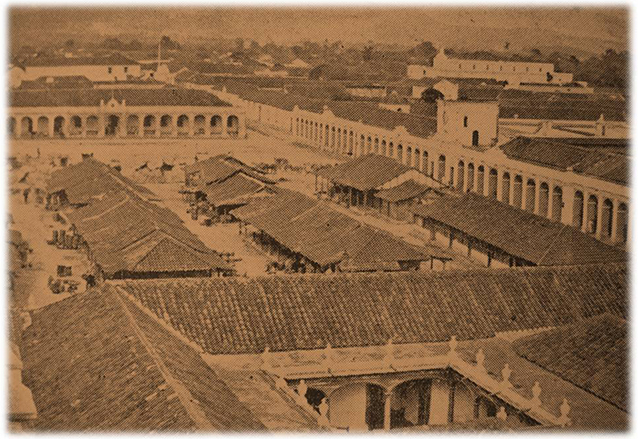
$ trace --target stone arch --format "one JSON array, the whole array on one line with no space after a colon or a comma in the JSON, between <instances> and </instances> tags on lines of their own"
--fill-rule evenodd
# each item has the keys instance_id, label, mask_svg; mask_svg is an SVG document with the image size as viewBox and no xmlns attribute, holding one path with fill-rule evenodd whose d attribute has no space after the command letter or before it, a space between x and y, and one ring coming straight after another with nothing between
<instances>
[{"instance_id":1,"label":"stone arch","mask_svg":"<svg viewBox=\"0 0 638 439\"><path fill-rule=\"evenodd\" d=\"M536 181L531 178L526 181L526 191L525 210L532 213L535 211L536 203Z\"/></svg>"},{"instance_id":2,"label":"stone arch","mask_svg":"<svg viewBox=\"0 0 638 439\"><path fill-rule=\"evenodd\" d=\"M626 243L628 238L628 209L626 203L620 203L618 207L616 230L616 235L615 239L620 242Z\"/></svg>"},{"instance_id":3,"label":"stone arch","mask_svg":"<svg viewBox=\"0 0 638 439\"><path fill-rule=\"evenodd\" d=\"M210 125L211 133L213 134L217 134L217 135L222 133L223 124L222 123L222 117L219 115L215 115L211 117L210 121Z\"/></svg>"},{"instance_id":4,"label":"stone arch","mask_svg":"<svg viewBox=\"0 0 638 439\"><path fill-rule=\"evenodd\" d=\"M194 117L193 121L194 135L197 135L202 136L206 134L206 118L203 114L199 114Z\"/></svg>"},{"instance_id":5,"label":"stone arch","mask_svg":"<svg viewBox=\"0 0 638 439\"><path fill-rule=\"evenodd\" d=\"M596 234L598 230L599 221L598 214L598 204L599 202L598 197L592 194L589 197L587 201L587 216L586 232L590 234Z\"/></svg>"},{"instance_id":6,"label":"stone arch","mask_svg":"<svg viewBox=\"0 0 638 439\"><path fill-rule=\"evenodd\" d=\"M146 115L143 120L143 123L144 135L154 135L156 132L157 126L156 128L157 121L156 117L153 115Z\"/></svg>"},{"instance_id":7,"label":"stone arch","mask_svg":"<svg viewBox=\"0 0 638 439\"><path fill-rule=\"evenodd\" d=\"M383 428L384 414L384 401L385 389L381 386L377 384L362 382L364 383L351 383L340 387L332 391L329 396L329 417L331 425L338 428L345 428L356 431L374 430Z\"/></svg>"},{"instance_id":8,"label":"stone arch","mask_svg":"<svg viewBox=\"0 0 638 439\"><path fill-rule=\"evenodd\" d=\"M66 134L66 119L62 116L58 116L54 118L53 133L55 138L56 137L64 137Z\"/></svg>"},{"instance_id":9,"label":"stone arch","mask_svg":"<svg viewBox=\"0 0 638 439\"><path fill-rule=\"evenodd\" d=\"M21 119L21 126L20 133L21 137L30 137L34 134L33 127L33 122L31 118L27 116L26 116Z\"/></svg>"},{"instance_id":10,"label":"stone arch","mask_svg":"<svg viewBox=\"0 0 638 439\"><path fill-rule=\"evenodd\" d=\"M562 198L563 194L562 188L559 186L554 186L552 193L552 208L551 219L554 221L560 222L562 218L563 200Z\"/></svg>"},{"instance_id":11,"label":"stone arch","mask_svg":"<svg viewBox=\"0 0 638 439\"><path fill-rule=\"evenodd\" d=\"M510 199L511 177L509 173L510 172L504 172L503 175L502 179L501 196L501 201L506 204L510 204Z\"/></svg>"},{"instance_id":12,"label":"stone arch","mask_svg":"<svg viewBox=\"0 0 638 439\"><path fill-rule=\"evenodd\" d=\"M480 165L477 170L476 192L481 195L484 195L485 191L484 183L485 177L485 170L483 165Z\"/></svg>"},{"instance_id":13,"label":"stone arch","mask_svg":"<svg viewBox=\"0 0 638 439\"><path fill-rule=\"evenodd\" d=\"M468 170L467 175L468 173L467 180L467 192L471 192L475 189L474 185L475 179L475 167L474 163L469 163L467 166Z\"/></svg>"},{"instance_id":14,"label":"stone arch","mask_svg":"<svg viewBox=\"0 0 638 439\"><path fill-rule=\"evenodd\" d=\"M488 192L487 196L494 199L497 199L498 183L498 172L495 168L491 168L489 172L488 181Z\"/></svg>"},{"instance_id":15,"label":"stone arch","mask_svg":"<svg viewBox=\"0 0 638 439\"><path fill-rule=\"evenodd\" d=\"M550 191L549 186L546 182L542 182L539 189L538 210L538 215L543 217L547 217L549 212L549 203Z\"/></svg>"},{"instance_id":16,"label":"stone arch","mask_svg":"<svg viewBox=\"0 0 638 439\"><path fill-rule=\"evenodd\" d=\"M49 136L49 118L45 116L40 116L37 120L36 133L38 136L42 136L46 137Z\"/></svg>"},{"instance_id":17,"label":"stone arch","mask_svg":"<svg viewBox=\"0 0 638 439\"><path fill-rule=\"evenodd\" d=\"M446 159L445 155L440 155L438 159L438 169L437 180L441 182L444 182L446 171Z\"/></svg>"},{"instance_id":18,"label":"stone arch","mask_svg":"<svg viewBox=\"0 0 638 439\"><path fill-rule=\"evenodd\" d=\"M105 127L104 132L106 136L115 136L119 134L120 130L120 117L116 115L109 115L107 118L107 122Z\"/></svg>"},{"instance_id":19,"label":"stone arch","mask_svg":"<svg viewBox=\"0 0 638 439\"><path fill-rule=\"evenodd\" d=\"M456 181L457 185L457 189L462 192L463 191L463 187L465 183L465 164L463 160L459 160L458 164L457 165L457 177Z\"/></svg>"},{"instance_id":20,"label":"stone arch","mask_svg":"<svg viewBox=\"0 0 638 439\"><path fill-rule=\"evenodd\" d=\"M383 139L381 143L381 155L386 156L387 154L387 144L385 139Z\"/></svg>"},{"instance_id":21,"label":"stone arch","mask_svg":"<svg viewBox=\"0 0 638 439\"><path fill-rule=\"evenodd\" d=\"M395 157L394 144L391 140L388 145L388 157L394 158Z\"/></svg>"},{"instance_id":22,"label":"stone arch","mask_svg":"<svg viewBox=\"0 0 638 439\"><path fill-rule=\"evenodd\" d=\"M11 116L7 118L7 132L9 137L14 137L16 136L16 132L17 122L15 118Z\"/></svg>"},{"instance_id":23,"label":"stone arch","mask_svg":"<svg viewBox=\"0 0 638 439\"><path fill-rule=\"evenodd\" d=\"M161 116L160 121L160 134L163 136L167 136L172 134L174 129L173 126L173 119L171 115L166 114Z\"/></svg>"},{"instance_id":24,"label":"stone arch","mask_svg":"<svg viewBox=\"0 0 638 439\"><path fill-rule=\"evenodd\" d=\"M391 412L391 423L390 428L401 428L428 424L430 416L430 407L432 380L426 378L424 379L415 379L403 382L397 385L392 389Z\"/></svg>"},{"instance_id":25,"label":"stone arch","mask_svg":"<svg viewBox=\"0 0 638 439\"><path fill-rule=\"evenodd\" d=\"M179 116L178 116L176 121L177 129L177 134L180 135L186 135L189 133L190 129L190 123L191 123L190 119L187 114L183 114Z\"/></svg>"},{"instance_id":26,"label":"stone arch","mask_svg":"<svg viewBox=\"0 0 638 439\"><path fill-rule=\"evenodd\" d=\"M100 127L99 126L99 120L97 116L95 115L91 115L86 118L86 126L85 131L87 136L97 136L99 132Z\"/></svg>"},{"instance_id":27,"label":"stone arch","mask_svg":"<svg viewBox=\"0 0 638 439\"><path fill-rule=\"evenodd\" d=\"M227 121L227 131L230 136L234 137L238 136L239 132L239 118L235 115L229 115Z\"/></svg>"},{"instance_id":28,"label":"stone arch","mask_svg":"<svg viewBox=\"0 0 638 439\"><path fill-rule=\"evenodd\" d=\"M516 175L514 179L513 190L512 205L520 209L524 208L522 205L523 187L523 179L521 175Z\"/></svg>"},{"instance_id":29,"label":"stone arch","mask_svg":"<svg viewBox=\"0 0 638 439\"><path fill-rule=\"evenodd\" d=\"M126 132L127 136L134 136L139 135L139 117L136 115L130 115L127 117L126 124Z\"/></svg>"},{"instance_id":30,"label":"stone arch","mask_svg":"<svg viewBox=\"0 0 638 439\"><path fill-rule=\"evenodd\" d=\"M600 222L601 228L601 233L603 238L610 239L612 238L613 222L613 202L609 199L605 199L603 202Z\"/></svg>"},{"instance_id":31,"label":"stone arch","mask_svg":"<svg viewBox=\"0 0 638 439\"><path fill-rule=\"evenodd\" d=\"M74 115L70 118L69 127L69 134L72 135L81 135L83 126L81 117L78 115Z\"/></svg>"},{"instance_id":32,"label":"stone arch","mask_svg":"<svg viewBox=\"0 0 638 439\"><path fill-rule=\"evenodd\" d=\"M403 149L403 145L402 144L398 144L396 148L397 150L396 155L397 153L397 160L401 163L403 163L404 155Z\"/></svg>"},{"instance_id":33,"label":"stone arch","mask_svg":"<svg viewBox=\"0 0 638 439\"><path fill-rule=\"evenodd\" d=\"M379 154L379 138L377 137L375 137L374 142L374 152L375 154Z\"/></svg>"}]
</instances>

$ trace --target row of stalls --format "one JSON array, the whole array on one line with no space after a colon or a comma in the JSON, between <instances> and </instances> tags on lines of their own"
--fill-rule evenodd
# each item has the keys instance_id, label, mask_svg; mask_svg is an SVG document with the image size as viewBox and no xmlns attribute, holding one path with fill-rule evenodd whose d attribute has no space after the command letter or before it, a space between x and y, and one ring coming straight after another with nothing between
<instances>
[{"instance_id":1,"label":"row of stalls","mask_svg":"<svg viewBox=\"0 0 638 439\"><path fill-rule=\"evenodd\" d=\"M293 191L278 188L275 194L268 197L254 198L248 204L233 210L233 214L240 222L239 231L274 259L268 271L272 272L305 273L405 271L427 269L443 269L449 258L443 251L434 246L419 247L408 244L386 232L375 229L333 209L329 204Z\"/></svg>"},{"instance_id":2,"label":"row of stalls","mask_svg":"<svg viewBox=\"0 0 638 439\"><path fill-rule=\"evenodd\" d=\"M189 211L192 218L196 220L203 216L202 223L209 225L215 222L226 222L232 220L231 210L244 205L252 198L273 195L275 182L266 176L265 172L250 166L239 160L229 155L222 154L187 165L184 169L185 182L181 192L184 200L189 203Z\"/></svg>"},{"instance_id":3,"label":"row of stalls","mask_svg":"<svg viewBox=\"0 0 638 439\"><path fill-rule=\"evenodd\" d=\"M419 204L426 204L439 198L445 191L443 185L432 178L415 169L402 164L391 158L374 154L366 154L335 166L318 169L316 173L315 190L320 196L349 207L353 206L362 209L372 210L395 220L410 220L412 207Z\"/></svg>"},{"instance_id":4,"label":"row of stalls","mask_svg":"<svg viewBox=\"0 0 638 439\"><path fill-rule=\"evenodd\" d=\"M205 246L197 236L190 232L176 214L154 202L155 197L152 192L123 176L116 170L90 158L57 171L50 176L47 207L56 211L58 228L52 232L52 243L61 248L80 249L87 252L95 282L105 279L188 277L226 276L234 274L234 268L221 258L219 254Z\"/></svg>"}]
</instances>

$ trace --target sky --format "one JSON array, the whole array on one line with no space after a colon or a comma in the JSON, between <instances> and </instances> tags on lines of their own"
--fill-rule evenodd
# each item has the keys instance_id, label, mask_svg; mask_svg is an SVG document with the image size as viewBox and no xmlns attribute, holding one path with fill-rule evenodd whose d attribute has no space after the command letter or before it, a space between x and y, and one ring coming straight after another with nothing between
<instances>
[{"instance_id":1,"label":"sky","mask_svg":"<svg viewBox=\"0 0 638 439\"><path fill-rule=\"evenodd\" d=\"M515 48L544 47L554 45L594 52L602 51L607 48L626 49L628 44L629 13L623 8L439 8L390 7L368 8L324 8L251 8L231 9L209 8L138 8L124 9L72 8L50 9L15 7L10 10L10 37L20 44L39 43L66 38L102 38L119 35L124 38L155 39L162 35L168 35L181 42L204 40L208 38L238 38L253 39L263 44L267 42L293 44L306 40L321 42L340 40L350 44L372 42L385 44L414 45L422 41L431 41L438 46L474 49L497 49L507 40Z\"/></svg>"}]
</instances>

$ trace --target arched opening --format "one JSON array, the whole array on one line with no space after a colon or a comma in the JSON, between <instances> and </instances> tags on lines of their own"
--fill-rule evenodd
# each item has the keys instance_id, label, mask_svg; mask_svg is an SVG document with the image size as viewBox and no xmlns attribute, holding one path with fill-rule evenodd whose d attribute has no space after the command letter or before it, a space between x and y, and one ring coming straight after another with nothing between
<instances>
[{"instance_id":1,"label":"arched opening","mask_svg":"<svg viewBox=\"0 0 638 439\"><path fill-rule=\"evenodd\" d=\"M232 137L237 137L239 133L239 120L237 116L233 115L232 115L228 117L227 124L227 130L228 134Z\"/></svg>"},{"instance_id":2,"label":"arched opening","mask_svg":"<svg viewBox=\"0 0 638 439\"><path fill-rule=\"evenodd\" d=\"M299 132L300 120L299 118L296 118L295 125L295 135L298 136L299 136ZM211 127L212 125L212 119L211 121Z\"/></svg>"},{"instance_id":3,"label":"arched opening","mask_svg":"<svg viewBox=\"0 0 638 439\"><path fill-rule=\"evenodd\" d=\"M33 122L31 118L29 117L23 117L21 121L21 137L30 137L34 134L33 129Z\"/></svg>"},{"instance_id":4,"label":"arched opening","mask_svg":"<svg viewBox=\"0 0 638 439\"><path fill-rule=\"evenodd\" d=\"M389 142L388 151L388 157L394 158L394 146L393 142Z\"/></svg>"},{"instance_id":5,"label":"arched opening","mask_svg":"<svg viewBox=\"0 0 638 439\"><path fill-rule=\"evenodd\" d=\"M413 166L412 161L413 158L412 153L412 149L409 145L406 150L406 164L408 167L412 167Z\"/></svg>"},{"instance_id":6,"label":"arched opening","mask_svg":"<svg viewBox=\"0 0 638 439\"><path fill-rule=\"evenodd\" d=\"M484 167L483 165L480 165L477 170L477 174L476 191L478 194L483 195L485 194L484 182L485 178L484 176L485 172Z\"/></svg>"},{"instance_id":7,"label":"arched opening","mask_svg":"<svg viewBox=\"0 0 638 439\"><path fill-rule=\"evenodd\" d=\"M222 130L222 120L221 116L217 115L214 115L210 120L210 125L211 133L217 135L221 134Z\"/></svg>"},{"instance_id":8,"label":"arched opening","mask_svg":"<svg viewBox=\"0 0 638 439\"><path fill-rule=\"evenodd\" d=\"M309 387L306 392L306 399L309 405L310 405L319 413L319 407L324 398L326 398L326 394L322 391L318 389L311 388Z\"/></svg>"},{"instance_id":9,"label":"arched opening","mask_svg":"<svg viewBox=\"0 0 638 439\"><path fill-rule=\"evenodd\" d=\"M562 218L563 201L562 198L562 188L559 186L555 186L552 192L552 211L551 218L553 221L560 222Z\"/></svg>"},{"instance_id":10,"label":"arched opening","mask_svg":"<svg viewBox=\"0 0 638 439\"><path fill-rule=\"evenodd\" d=\"M49 119L45 116L40 116L37 121L36 134L43 137L48 137L49 133Z\"/></svg>"},{"instance_id":11,"label":"arched opening","mask_svg":"<svg viewBox=\"0 0 638 439\"><path fill-rule=\"evenodd\" d=\"M335 127L332 127L331 140L331 149L334 150L336 146L336 131Z\"/></svg>"},{"instance_id":12,"label":"arched opening","mask_svg":"<svg viewBox=\"0 0 638 439\"><path fill-rule=\"evenodd\" d=\"M463 121L463 127L468 127L468 116L464 116Z\"/></svg>"},{"instance_id":13,"label":"arched opening","mask_svg":"<svg viewBox=\"0 0 638 439\"><path fill-rule=\"evenodd\" d=\"M431 177L433 176L433 171L431 171L428 175L429 160L428 153L425 149L422 154L422 160L423 172Z\"/></svg>"},{"instance_id":14,"label":"arched opening","mask_svg":"<svg viewBox=\"0 0 638 439\"><path fill-rule=\"evenodd\" d=\"M359 141L359 145L357 153L359 155L363 155L367 153L368 152L366 146L365 136L363 135L361 135Z\"/></svg>"},{"instance_id":15,"label":"arched opening","mask_svg":"<svg viewBox=\"0 0 638 439\"><path fill-rule=\"evenodd\" d=\"M325 136L324 143L325 147L329 148L330 146L330 129L329 125L326 125L325 128Z\"/></svg>"},{"instance_id":16,"label":"arched opening","mask_svg":"<svg viewBox=\"0 0 638 439\"><path fill-rule=\"evenodd\" d=\"M622 203L618 206L617 223L616 240L623 243L627 243L628 235L628 211L626 203Z\"/></svg>"},{"instance_id":17,"label":"arched opening","mask_svg":"<svg viewBox=\"0 0 638 439\"><path fill-rule=\"evenodd\" d=\"M354 153L354 135L353 131L350 131L349 134L348 147L347 154L349 155L353 155Z\"/></svg>"},{"instance_id":18,"label":"arched opening","mask_svg":"<svg viewBox=\"0 0 638 439\"><path fill-rule=\"evenodd\" d=\"M397 147L397 160L401 163L403 163L403 146L400 144L398 144Z\"/></svg>"},{"instance_id":19,"label":"arched opening","mask_svg":"<svg viewBox=\"0 0 638 439\"><path fill-rule=\"evenodd\" d=\"M332 392L329 397L329 414L330 424L334 427L347 429L355 431L375 430L383 428L384 418L384 411L385 391L381 386L373 384L363 383L353 383L339 388Z\"/></svg>"},{"instance_id":20,"label":"arched opening","mask_svg":"<svg viewBox=\"0 0 638 439\"><path fill-rule=\"evenodd\" d=\"M496 169L492 168L489 173L488 184L488 192L487 196L494 199L497 199L498 181L498 172Z\"/></svg>"},{"instance_id":21,"label":"arched opening","mask_svg":"<svg viewBox=\"0 0 638 439\"><path fill-rule=\"evenodd\" d=\"M146 115L148 116L145 116L143 121L144 135L147 136L152 136L156 134L156 121L157 123L155 116L151 115Z\"/></svg>"},{"instance_id":22,"label":"arched opening","mask_svg":"<svg viewBox=\"0 0 638 439\"><path fill-rule=\"evenodd\" d=\"M387 145L385 140L382 140L381 145L381 155L386 156L387 156Z\"/></svg>"},{"instance_id":23,"label":"arched opening","mask_svg":"<svg viewBox=\"0 0 638 439\"><path fill-rule=\"evenodd\" d=\"M64 117L62 116L57 116L54 120L54 128L53 133L55 137L64 137L66 134L66 121Z\"/></svg>"},{"instance_id":24,"label":"arched opening","mask_svg":"<svg viewBox=\"0 0 638 439\"><path fill-rule=\"evenodd\" d=\"M372 141L371 137L368 137L367 140L366 149L366 153L372 153Z\"/></svg>"},{"instance_id":25,"label":"arched opening","mask_svg":"<svg viewBox=\"0 0 638 439\"><path fill-rule=\"evenodd\" d=\"M342 133L341 128L338 128L337 130L336 145L336 149L338 153L341 153L342 143Z\"/></svg>"},{"instance_id":26,"label":"arched opening","mask_svg":"<svg viewBox=\"0 0 638 439\"><path fill-rule=\"evenodd\" d=\"M205 135L206 131L206 120L205 116L201 115L196 115L193 122L194 124L194 135L202 136Z\"/></svg>"},{"instance_id":27,"label":"arched opening","mask_svg":"<svg viewBox=\"0 0 638 439\"><path fill-rule=\"evenodd\" d=\"M506 171L503 175L502 181L501 196L501 201L506 204L510 204L510 197L511 179L510 174Z\"/></svg>"},{"instance_id":28,"label":"arched opening","mask_svg":"<svg viewBox=\"0 0 638 439\"><path fill-rule=\"evenodd\" d=\"M546 182L542 182L539 189L538 211L538 215L544 217L548 217L549 197L549 187Z\"/></svg>"},{"instance_id":29,"label":"arched opening","mask_svg":"<svg viewBox=\"0 0 638 439\"><path fill-rule=\"evenodd\" d=\"M438 170L437 177L438 181L443 182L444 182L446 171L446 158L444 155L440 155L438 159Z\"/></svg>"},{"instance_id":30,"label":"arched opening","mask_svg":"<svg viewBox=\"0 0 638 439\"><path fill-rule=\"evenodd\" d=\"M428 424L430 415L430 406L432 381L429 379L416 379L399 384L392 390L391 413L391 428L402 428Z\"/></svg>"},{"instance_id":31,"label":"arched opening","mask_svg":"<svg viewBox=\"0 0 638 439\"><path fill-rule=\"evenodd\" d=\"M168 115L163 115L160 119L160 135L163 136L168 136L172 135L173 131L173 123L172 116Z\"/></svg>"},{"instance_id":32,"label":"arched opening","mask_svg":"<svg viewBox=\"0 0 638 439\"><path fill-rule=\"evenodd\" d=\"M379 139L377 138L375 138L374 143L374 152L375 154L379 154Z\"/></svg>"},{"instance_id":33,"label":"arched opening","mask_svg":"<svg viewBox=\"0 0 638 439\"><path fill-rule=\"evenodd\" d=\"M16 127L17 123L15 118L13 117L8 117L7 122L7 130L9 137L15 137L16 133Z\"/></svg>"},{"instance_id":34,"label":"arched opening","mask_svg":"<svg viewBox=\"0 0 638 439\"><path fill-rule=\"evenodd\" d=\"M597 232L598 222L598 198L594 195L590 195L587 204L587 222L586 229L587 233L591 234L595 234Z\"/></svg>"},{"instance_id":35,"label":"arched opening","mask_svg":"<svg viewBox=\"0 0 638 439\"><path fill-rule=\"evenodd\" d=\"M127 117L126 128L126 132L127 136L135 136L139 135L139 117L136 115L130 115Z\"/></svg>"},{"instance_id":36,"label":"arched opening","mask_svg":"<svg viewBox=\"0 0 638 439\"><path fill-rule=\"evenodd\" d=\"M467 192L470 192L474 190L475 172L475 167L473 163L469 163L467 166L468 170L467 183Z\"/></svg>"},{"instance_id":37,"label":"arched opening","mask_svg":"<svg viewBox=\"0 0 638 439\"><path fill-rule=\"evenodd\" d=\"M479 144L479 132L475 130L472 134L472 145L474 146L478 146Z\"/></svg>"},{"instance_id":38,"label":"arched opening","mask_svg":"<svg viewBox=\"0 0 638 439\"><path fill-rule=\"evenodd\" d=\"M605 199L602 206L601 219L601 229L602 237L608 239L612 237L613 211L613 204L611 200Z\"/></svg>"},{"instance_id":39,"label":"arched opening","mask_svg":"<svg viewBox=\"0 0 638 439\"><path fill-rule=\"evenodd\" d=\"M534 212L536 203L536 182L532 179L528 179L526 186L526 191L525 210L532 213Z\"/></svg>"},{"instance_id":40,"label":"arched opening","mask_svg":"<svg viewBox=\"0 0 638 439\"><path fill-rule=\"evenodd\" d=\"M90 137L93 137L98 135L99 131L99 120L97 116L93 115L90 116L86 118L86 135Z\"/></svg>"},{"instance_id":41,"label":"arched opening","mask_svg":"<svg viewBox=\"0 0 638 439\"><path fill-rule=\"evenodd\" d=\"M584 214L584 194L580 191L576 191L574 194L573 208L572 215L572 226L581 230L583 226Z\"/></svg>"},{"instance_id":42,"label":"arched opening","mask_svg":"<svg viewBox=\"0 0 638 439\"><path fill-rule=\"evenodd\" d=\"M414 154L414 167L420 171L424 170L423 169L422 167L421 154L420 149L416 148L415 147Z\"/></svg>"},{"instance_id":43,"label":"arched opening","mask_svg":"<svg viewBox=\"0 0 638 439\"><path fill-rule=\"evenodd\" d=\"M80 135L82 132L82 119L77 115L75 115L70 118L69 135Z\"/></svg>"},{"instance_id":44,"label":"arched opening","mask_svg":"<svg viewBox=\"0 0 638 439\"><path fill-rule=\"evenodd\" d=\"M119 129L120 119L118 116L114 115L109 115L107 119L107 123L104 131L105 135L111 137L115 136L119 134Z\"/></svg>"},{"instance_id":45,"label":"arched opening","mask_svg":"<svg viewBox=\"0 0 638 439\"><path fill-rule=\"evenodd\" d=\"M465 181L465 165L463 161L459 161L457 168L457 189L462 192L463 190L464 185Z\"/></svg>"},{"instance_id":46,"label":"arched opening","mask_svg":"<svg viewBox=\"0 0 638 439\"><path fill-rule=\"evenodd\" d=\"M516 175L514 180L513 191L513 201L512 205L517 208L522 209L522 204L523 184L523 180L520 175Z\"/></svg>"},{"instance_id":47,"label":"arched opening","mask_svg":"<svg viewBox=\"0 0 638 439\"><path fill-rule=\"evenodd\" d=\"M177 125L177 135L180 136L186 136L189 134L190 128L190 120L188 116L184 114L178 116L176 123Z\"/></svg>"}]
</instances>

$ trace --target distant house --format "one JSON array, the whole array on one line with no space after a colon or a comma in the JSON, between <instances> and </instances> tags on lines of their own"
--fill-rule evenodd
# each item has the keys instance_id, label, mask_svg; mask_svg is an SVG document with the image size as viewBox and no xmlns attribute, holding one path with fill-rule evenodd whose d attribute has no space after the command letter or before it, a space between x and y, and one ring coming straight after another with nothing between
<instances>
[{"instance_id":1,"label":"distant house","mask_svg":"<svg viewBox=\"0 0 638 439\"><path fill-rule=\"evenodd\" d=\"M118 53L105 56L83 57L40 57L26 60L24 63L24 80L32 80L42 77L69 76L85 76L92 81L120 81L125 80L130 77L137 77L141 76L141 67L139 62L130 59Z\"/></svg>"}]
</instances>

